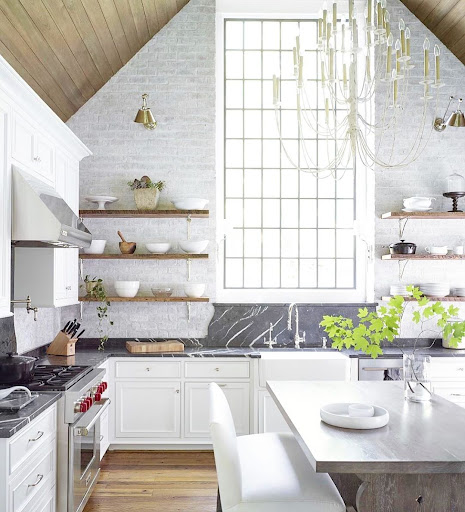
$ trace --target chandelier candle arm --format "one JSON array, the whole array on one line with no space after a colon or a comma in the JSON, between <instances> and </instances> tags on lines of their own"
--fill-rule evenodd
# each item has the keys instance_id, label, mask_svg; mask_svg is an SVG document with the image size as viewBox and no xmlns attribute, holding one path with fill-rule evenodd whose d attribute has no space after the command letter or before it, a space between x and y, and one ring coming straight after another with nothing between
<instances>
[{"instance_id":1,"label":"chandelier candle arm","mask_svg":"<svg viewBox=\"0 0 465 512\"><path fill-rule=\"evenodd\" d=\"M371 27L372 21L372 0L368 0L367 17L367 23L368 27Z\"/></svg>"},{"instance_id":2,"label":"chandelier candle arm","mask_svg":"<svg viewBox=\"0 0 465 512\"><path fill-rule=\"evenodd\" d=\"M336 30L338 17L337 19L337 4L335 1L333 4L333 24L335 32Z\"/></svg>"},{"instance_id":3,"label":"chandelier candle arm","mask_svg":"<svg viewBox=\"0 0 465 512\"><path fill-rule=\"evenodd\" d=\"M435 77L436 83L440 83L440 49L437 43L434 47L435 65Z\"/></svg>"},{"instance_id":4,"label":"chandelier candle arm","mask_svg":"<svg viewBox=\"0 0 465 512\"><path fill-rule=\"evenodd\" d=\"M406 55L409 57L411 57L411 34L410 29L408 26L405 31L406 47Z\"/></svg>"},{"instance_id":5,"label":"chandelier candle arm","mask_svg":"<svg viewBox=\"0 0 465 512\"><path fill-rule=\"evenodd\" d=\"M430 43L428 38L427 37L424 41L423 47L424 51L424 77L425 81L428 80L429 74L429 53Z\"/></svg>"}]
</instances>

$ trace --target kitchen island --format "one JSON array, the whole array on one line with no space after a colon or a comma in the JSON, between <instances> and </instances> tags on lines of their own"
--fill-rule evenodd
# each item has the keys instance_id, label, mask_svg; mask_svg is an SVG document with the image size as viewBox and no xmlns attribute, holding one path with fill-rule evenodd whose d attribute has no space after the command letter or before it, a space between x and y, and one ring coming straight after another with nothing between
<instances>
[{"instance_id":1,"label":"kitchen island","mask_svg":"<svg viewBox=\"0 0 465 512\"><path fill-rule=\"evenodd\" d=\"M267 388L316 472L330 473L347 505L356 507L358 512L396 512L405 511L464 512L465 506L465 409L435 395L430 403L415 403L404 400L402 382L284 382L268 381ZM373 430L353 430L334 427L320 421L320 406L335 402L355 402L381 406L389 411L390 421L385 427Z\"/></svg>"}]
</instances>

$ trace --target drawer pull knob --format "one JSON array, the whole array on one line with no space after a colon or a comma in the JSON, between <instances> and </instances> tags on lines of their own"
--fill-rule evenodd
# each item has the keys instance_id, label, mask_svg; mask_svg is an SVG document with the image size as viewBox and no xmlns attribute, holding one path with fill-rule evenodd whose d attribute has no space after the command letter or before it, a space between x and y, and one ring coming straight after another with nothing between
<instances>
[{"instance_id":1,"label":"drawer pull knob","mask_svg":"<svg viewBox=\"0 0 465 512\"><path fill-rule=\"evenodd\" d=\"M42 480L44 477L44 475L38 473L36 482L33 484L28 484L28 488L30 487L34 487L38 485Z\"/></svg>"},{"instance_id":2,"label":"drawer pull knob","mask_svg":"<svg viewBox=\"0 0 465 512\"><path fill-rule=\"evenodd\" d=\"M219 367L215 368L215 371L219 372L221 370L218 368Z\"/></svg>"},{"instance_id":3,"label":"drawer pull knob","mask_svg":"<svg viewBox=\"0 0 465 512\"><path fill-rule=\"evenodd\" d=\"M175 391L178 395L180 392L180 390L178 389Z\"/></svg>"},{"instance_id":4,"label":"drawer pull knob","mask_svg":"<svg viewBox=\"0 0 465 512\"><path fill-rule=\"evenodd\" d=\"M148 367L147 366L146 371L150 371L150 367Z\"/></svg>"},{"instance_id":5,"label":"drawer pull knob","mask_svg":"<svg viewBox=\"0 0 465 512\"><path fill-rule=\"evenodd\" d=\"M38 431L38 433L36 437L35 438L31 438L30 437L29 442L34 442L40 439L44 434L44 432L42 431Z\"/></svg>"}]
</instances>

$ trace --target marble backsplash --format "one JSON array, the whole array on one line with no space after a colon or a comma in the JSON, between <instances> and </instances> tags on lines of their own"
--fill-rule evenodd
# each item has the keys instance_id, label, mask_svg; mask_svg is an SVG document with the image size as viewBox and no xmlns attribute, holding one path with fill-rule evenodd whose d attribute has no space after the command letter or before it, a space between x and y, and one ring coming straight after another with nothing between
<instances>
[{"instance_id":1,"label":"marble backsplash","mask_svg":"<svg viewBox=\"0 0 465 512\"><path fill-rule=\"evenodd\" d=\"M300 303L292 309L290 329L288 324L289 318L289 304L214 304L214 315L209 325L207 338L198 341L209 347L256 347L264 345L264 341L269 339L270 324L273 328L271 338L275 339L278 346L294 346L294 338L296 331L296 311L298 312L299 326L299 334L303 339L305 335L305 343L301 343L301 347L321 346L324 334L323 330L319 325L324 315L342 315L356 320L359 307L367 307L371 312L376 308L376 303L358 304L310 304Z\"/></svg>"}]
</instances>

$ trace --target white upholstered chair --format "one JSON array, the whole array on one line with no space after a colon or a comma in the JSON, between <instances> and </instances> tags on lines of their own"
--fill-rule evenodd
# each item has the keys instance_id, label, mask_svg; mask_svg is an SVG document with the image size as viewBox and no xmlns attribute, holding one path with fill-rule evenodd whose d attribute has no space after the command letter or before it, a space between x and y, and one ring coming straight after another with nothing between
<instances>
[{"instance_id":1,"label":"white upholstered chair","mask_svg":"<svg viewBox=\"0 0 465 512\"><path fill-rule=\"evenodd\" d=\"M329 475L315 472L292 434L273 433L250 435L237 437L231 412L225 396L217 384L210 383L210 426L219 486L219 510L226 512L345 512L346 508L342 499Z\"/></svg>"}]
</instances>

